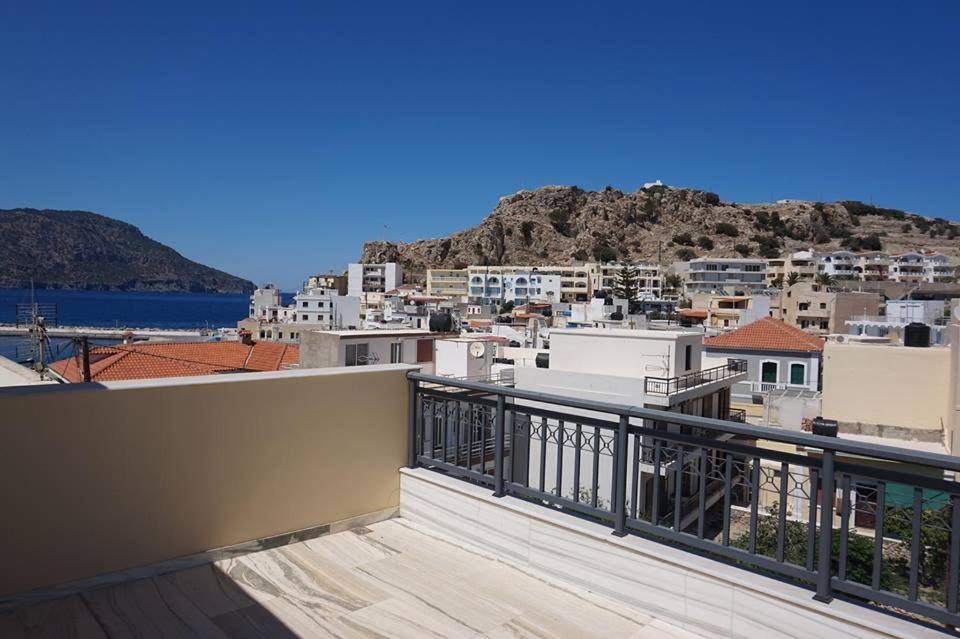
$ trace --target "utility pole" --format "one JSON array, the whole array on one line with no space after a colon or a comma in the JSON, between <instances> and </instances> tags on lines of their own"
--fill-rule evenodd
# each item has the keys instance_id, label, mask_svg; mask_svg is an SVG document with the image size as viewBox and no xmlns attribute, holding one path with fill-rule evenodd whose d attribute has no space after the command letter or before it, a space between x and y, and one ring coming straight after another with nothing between
<instances>
[{"instance_id":1,"label":"utility pole","mask_svg":"<svg viewBox=\"0 0 960 639\"><path fill-rule=\"evenodd\" d=\"M91 380L90 363L89 344L87 336L82 336L74 338L74 344L79 344L81 353L81 381L88 384Z\"/></svg>"}]
</instances>

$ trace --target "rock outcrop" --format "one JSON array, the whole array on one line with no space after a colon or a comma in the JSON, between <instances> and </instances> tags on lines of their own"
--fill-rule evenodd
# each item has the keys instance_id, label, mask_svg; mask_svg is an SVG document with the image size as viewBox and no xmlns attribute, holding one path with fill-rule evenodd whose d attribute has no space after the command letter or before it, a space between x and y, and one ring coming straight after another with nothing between
<instances>
[{"instance_id":1,"label":"rock outcrop","mask_svg":"<svg viewBox=\"0 0 960 639\"><path fill-rule=\"evenodd\" d=\"M580 260L656 260L659 254L662 263L698 256L736 257L745 256L771 257L801 249L876 248L893 252L913 249L938 250L955 257L960 255L960 227L946 220L928 218L896 210L879 208L852 201L827 203L794 201L771 204L742 204L722 201L717 194L696 189L655 186L628 193L609 187L599 191L587 191L575 186L548 186L532 191L523 191L501 198L499 205L478 225L447 237L404 243L376 241L364 243L361 259L368 262L399 261L407 272L420 273L429 268L458 268L470 264L564 264Z\"/></svg>"}]
</instances>

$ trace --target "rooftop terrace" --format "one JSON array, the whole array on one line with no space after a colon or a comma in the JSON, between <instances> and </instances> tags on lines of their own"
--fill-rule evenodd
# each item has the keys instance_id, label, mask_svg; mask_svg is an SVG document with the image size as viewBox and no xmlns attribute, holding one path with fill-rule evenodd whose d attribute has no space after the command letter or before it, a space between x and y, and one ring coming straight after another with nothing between
<instances>
[{"instance_id":1,"label":"rooftop terrace","mask_svg":"<svg viewBox=\"0 0 960 639\"><path fill-rule=\"evenodd\" d=\"M6 525L0 527L0 636L371 636L650 637L695 635L742 637L942 637L957 623L960 563L960 491L953 479L960 466L956 458L760 427L722 420L420 375L413 366L390 365L154 380L0 389L0 439L9 453L0 466L0 489Z\"/></svg>"}]
</instances>

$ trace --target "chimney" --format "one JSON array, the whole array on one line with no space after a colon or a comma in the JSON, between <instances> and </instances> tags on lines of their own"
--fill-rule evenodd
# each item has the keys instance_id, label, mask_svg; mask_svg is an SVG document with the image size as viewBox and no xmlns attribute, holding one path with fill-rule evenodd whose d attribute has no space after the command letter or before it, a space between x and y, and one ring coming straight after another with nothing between
<instances>
[{"instance_id":1,"label":"chimney","mask_svg":"<svg viewBox=\"0 0 960 639\"><path fill-rule=\"evenodd\" d=\"M239 340L242 344L252 346L253 344L252 331L245 329L240 329L238 332L238 336Z\"/></svg>"},{"instance_id":2,"label":"chimney","mask_svg":"<svg viewBox=\"0 0 960 639\"><path fill-rule=\"evenodd\" d=\"M134 343L134 333L128 330L123 332L121 336L121 340L123 345L128 345Z\"/></svg>"}]
</instances>

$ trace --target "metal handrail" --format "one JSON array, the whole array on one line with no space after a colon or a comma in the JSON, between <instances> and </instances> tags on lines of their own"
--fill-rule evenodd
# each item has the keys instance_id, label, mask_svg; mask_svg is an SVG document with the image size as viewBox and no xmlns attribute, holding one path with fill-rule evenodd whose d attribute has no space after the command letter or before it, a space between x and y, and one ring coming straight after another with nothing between
<instances>
[{"instance_id":1,"label":"metal handrail","mask_svg":"<svg viewBox=\"0 0 960 639\"><path fill-rule=\"evenodd\" d=\"M829 603L835 592L915 613L951 626L960 625L960 484L946 479L946 471L960 471L960 460L951 456L919 452L635 406L580 399L410 372L408 466L423 467L494 489L494 497L513 495L590 517L613 527L613 535L642 534L816 586L816 600ZM848 546L864 535L853 532L863 513L873 517L872 562L865 566L863 547L848 553ZM813 455L757 444L757 439L817 449ZM935 467L942 472L939 476L875 460ZM909 488L912 505L884 499L892 487L894 496ZM884 570L900 570L900 586L886 585ZM904 546L892 555L886 546L895 521L894 542ZM749 517L749 530L731 523L741 513ZM926 596L921 587L944 587L940 595ZM873 489L873 510L859 503ZM765 520L774 524L775 540L760 522ZM746 412L729 408L726 417L736 419ZM905 565L897 559L906 550L910 557ZM941 541L923 541L930 531ZM941 526L946 526L948 540L942 541ZM867 570L869 584L860 580Z\"/></svg>"},{"instance_id":2,"label":"metal handrail","mask_svg":"<svg viewBox=\"0 0 960 639\"><path fill-rule=\"evenodd\" d=\"M644 381L644 390L646 394L664 396L668 396L709 383L729 378L747 372L747 361L739 359L730 359L727 364L668 378L660 377L646 377Z\"/></svg>"},{"instance_id":3,"label":"metal handrail","mask_svg":"<svg viewBox=\"0 0 960 639\"><path fill-rule=\"evenodd\" d=\"M781 442L807 448L812 448L854 455L941 468L948 471L960 472L960 457L937 453L912 451L897 447L878 444L869 444L807 433L746 424L742 425L726 421L625 404L619 404L574 398L546 393L494 386L489 384L461 381L411 371L407 375L410 380L438 384L479 391L511 398L548 403L566 407L684 425L709 430L721 434L725 433Z\"/></svg>"}]
</instances>

